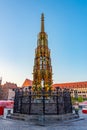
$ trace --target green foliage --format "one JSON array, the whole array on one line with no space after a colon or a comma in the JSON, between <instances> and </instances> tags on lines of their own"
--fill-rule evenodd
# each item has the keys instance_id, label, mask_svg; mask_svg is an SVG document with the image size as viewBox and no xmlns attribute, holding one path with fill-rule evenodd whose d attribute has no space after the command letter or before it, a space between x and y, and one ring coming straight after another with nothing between
<instances>
[{"instance_id":1,"label":"green foliage","mask_svg":"<svg viewBox=\"0 0 87 130\"><path fill-rule=\"evenodd\" d=\"M80 96L77 98L73 97L71 98L72 102L73 105L75 102L83 102L85 100Z\"/></svg>"},{"instance_id":2,"label":"green foliage","mask_svg":"<svg viewBox=\"0 0 87 130\"><path fill-rule=\"evenodd\" d=\"M73 104L78 100L76 98L72 97L71 100L72 100L72 104Z\"/></svg>"},{"instance_id":3,"label":"green foliage","mask_svg":"<svg viewBox=\"0 0 87 130\"><path fill-rule=\"evenodd\" d=\"M79 97L78 98L78 102L83 102L83 98L81 96Z\"/></svg>"}]
</instances>

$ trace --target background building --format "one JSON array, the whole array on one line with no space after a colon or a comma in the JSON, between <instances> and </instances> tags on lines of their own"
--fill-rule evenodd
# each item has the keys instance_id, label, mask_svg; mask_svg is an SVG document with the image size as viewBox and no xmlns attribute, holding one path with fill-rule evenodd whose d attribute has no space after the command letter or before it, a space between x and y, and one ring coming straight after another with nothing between
<instances>
[{"instance_id":1,"label":"background building","mask_svg":"<svg viewBox=\"0 0 87 130\"><path fill-rule=\"evenodd\" d=\"M9 82L7 82L3 85L1 85L2 92L1 95L1 100L14 100L15 92L16 87L17 89L17 85L13 83Z\"/></svg>"},{"instance_id":2,"label":"background building","mask_svg":"<svg viewBox=\"0 0 87 130\"><path fill-rule=\"evenodd\" d=\"M52 89L55 90L57 86L58 87L62 88L66 88L70 89L72 96L73 97L79 97L77 96L81 97L80 96L84 98L87 98L87 81L83 81L85 82L78 82L64 83L60 83L54 84L52 85ZM30 79L26 79L23 84L22 87L24 87L24 89L29 87L30 85L32 88L32 81Z\"/></svg>"},{"instance_id":3,"label":"background building","mask_svg":"<svg viewBox=\"0 0 87 130\"><path fill-rule=\"evenodd\" d=\"M62 83L58 84L60 83L56 84L53 84L53 89L55 89L57 87L63 88L67 88L71 90L71 93L73 97L83 96L81 97L86 98L87 98L87 81L83 81L85 82L76 82L66 83Z\"/></svg>"},{"instance_id":4,"label":"background building","mask_svg":"<svg viewBox=\"0 0 87 130\"><path fill-rule=\"evenodd\" d=\"M32 80L29 79L25 79L24 83L23 83L22 87L24 91L28 89L30 88L28 87L32 87Z\"/></svg>"}]
</instances>

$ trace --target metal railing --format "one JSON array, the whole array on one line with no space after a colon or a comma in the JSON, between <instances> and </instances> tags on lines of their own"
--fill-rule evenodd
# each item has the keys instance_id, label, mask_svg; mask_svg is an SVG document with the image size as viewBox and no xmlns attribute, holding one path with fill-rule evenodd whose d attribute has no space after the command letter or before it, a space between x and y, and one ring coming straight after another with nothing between
<instances>
[{"instance_id":1,"label":"metal railing","mask_svg":"<svg viewBox=\"0 0 87 130\"><path fill-rule=\"evenodd\" d=\"M23 91L23 89L18 89L15 91L14 108L14 113L28 114L30 115L34 114L39 115L39 114L46 115L56 114L57 115L61 114L72 113L72 108L71 97L70 93L68 89L60 89L58 86L55 91L47 92L46 92L43 90L37 94L37 93L31 91L31 89L27 90L28 91Z\"/></svg>"}]
</instances>

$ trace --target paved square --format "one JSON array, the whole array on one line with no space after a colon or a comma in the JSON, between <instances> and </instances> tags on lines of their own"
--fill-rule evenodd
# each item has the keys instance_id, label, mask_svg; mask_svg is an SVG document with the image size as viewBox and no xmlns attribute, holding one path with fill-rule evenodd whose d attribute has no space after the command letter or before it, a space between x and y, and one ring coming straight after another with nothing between
<instances>
[{"instance_id":1,"label":"paved square","mask_svg":"<svg viewBox=\"0 0 87 130\"><path fill-rule=\"evenodd\" d=\"M61 122L53 123L49 125L49 124L45 126L38 125L38 124L32 121L33 122L19 121L20 120L5 119L0 118L0 130L87 130L87 115L85 115L81 113L80 112L80 117L83 117L84 119L76 121L75 120L71 121L67 121Z\"/></svg>"}]
</instances>

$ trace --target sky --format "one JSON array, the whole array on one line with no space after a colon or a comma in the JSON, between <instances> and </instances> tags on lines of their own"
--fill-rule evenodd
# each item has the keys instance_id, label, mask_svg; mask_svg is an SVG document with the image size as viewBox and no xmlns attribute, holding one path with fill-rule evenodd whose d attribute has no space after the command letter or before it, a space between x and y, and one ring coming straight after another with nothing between
<instances>
[{"instance_id":1,"label":"sky","mask_svg":"<svg viewBox=\"0 0 87 130\"><path fill-rule=\"evenodd\" d=\"M6 81L9 82L15 83L19 86L22 86L23 83L26 78L33 80L33 74L32 76L33 70L35 53L35 49L37 46L37 36L40 31L41 21L41 13L44 13L45 17L45 31L48 35L48 44L49 48L51 51L51 60L53 72L53 83L77 82L83 81L87 81L87 0L0 0L0 77L2 77L3 85Z\"/></svg>"}]
</instances>

